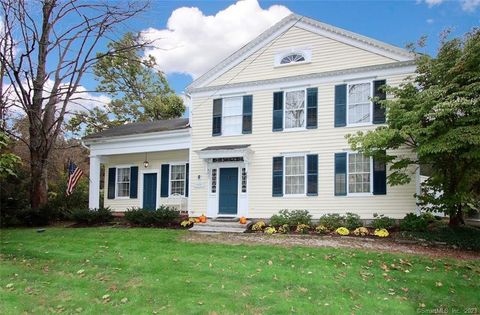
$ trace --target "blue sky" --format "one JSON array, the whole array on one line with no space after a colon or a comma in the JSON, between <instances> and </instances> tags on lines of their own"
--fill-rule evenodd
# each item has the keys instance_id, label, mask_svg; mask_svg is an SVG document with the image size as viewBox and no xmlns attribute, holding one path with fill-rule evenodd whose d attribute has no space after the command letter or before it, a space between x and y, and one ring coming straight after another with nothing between
<instances>
[{"instance_id":1,"label":"blue sky","mask_svg":"<svg viewBox=\"0 0 480 315\"><path fill-rule=\"evenodd\" d=\"M438 36L442 30L449 28L453 29L452 36L458 36L480 25L480 0L446 1L441 0L405 1L301 1L294 0L286 1L259 1L259 7L241 12L240 6L235 6L236 1L153 1L152 6L148 11L128 24L127 28L133 32L153 28L159 37L164 37L163 32L169 32L173 37L177 36L175 29L183 26L183 42L188 44L174 45L170 47L167 58L163 59L163 52L159 50L155 53L161 69L167 69L167 76L171 86L180 94L192 80L192 75L199 75L218 61L247 42L240 40L230 43L231 38L242 37L233 30L241 28L242 23L253 23L248 32L252 38L263 31L267 22L254 23L259 18L254 14L269 14L269 18L282 15L286 9L298 14L307 16L329 24L402 47L424 35L429 37L428 44L424 52L435 56L438 45ZM196 41L211 43L213 52L197 47L189 50L188 46ZM173 30L166 25L174 10L184 13L172 23ZM218 20L216 29L226 29L226 32L217 33L212 31L211 25L203 29L203 24L214 23ZM96 84L92 77L87 77L83 83L88 88L94 88ZM222 10L229 20L222 19L214 17ZM283 13L267 11L274 5L281 5L278 11ZM225 49L221 46L213 46L213 43L230 42ZM182 68L182 64L196 59L192 65ZM224 50L208 60L203 58L214 54L219 50ZM161 42L157 45L167 47L169 42ZM192 36L192 42L185 40L185 36ZM249 0L254 7L256 4L255 0ZM203 64L203 68L195 66ZM188 30L190 22L192 29ZM190 16L193 21L188 21Z\"/></svg>"}]
</instances>

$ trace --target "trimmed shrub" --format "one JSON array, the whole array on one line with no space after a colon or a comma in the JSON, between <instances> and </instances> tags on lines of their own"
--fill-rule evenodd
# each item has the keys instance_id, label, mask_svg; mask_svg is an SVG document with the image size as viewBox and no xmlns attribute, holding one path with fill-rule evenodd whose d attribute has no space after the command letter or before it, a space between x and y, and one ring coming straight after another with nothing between
<instances>
[{"instance_id":1,"label":"trimmed shrub","mask_svg":"<svg viewBox=\"0 0 480 315\"><path fill-rule=\"evenodd\" d=\"M290 210L284 209L279 211L279 213L274 215L270 218L270 225L275 226L281 226L287 224L293 226L301 224L305 224L310 225L312 216L309 214L308 210Z\"/></svg>"},{"instance_id":2,"label":"trimmed shrub","mask_svg":"<svg viewBox=\"0 0 480 315\"><path fill-rule=\"evenodd\" d=\"M374 231L374 235L378 237L385 238L383 237L388 237L389 235L389 233L387 229L381 228L383 229L377 229Z\"/></svg>"},{"instance_id":3,"label":"trimmed shrub","mask_svg":"<svg viewBox=\"0 0 480 315\"><path fill-rule=\"evenodd\" d=\"M321 216L319 220L319 223L324 226L328 229L333 231L340 227L344 226L344 219L341 215L337 214L326 214L322 216Z\"/></svg>"},{"instance_id":4,"label":"trimmed shrub","mask_svg":"<svg viewBox=\"0 0 480 315\"><path fill-rule=\"evenodd\" d=\"M395 220L386 216L382 214L383 215L374 214L374 219L372 222L372 226L376 229L390 229L395 226Z\"/></svg>"},{"instance_id":5,"label":"trimmed shrub","mask_svg":"<svg viewBox=\"0 0 480 315\"><path fill-rule=\"evenodd\" d=\"M289 210L285 209L281 210L280 210L278 214L273 215L270 219L270 224L273 226L279 226L288 225L289 223L289 219L290 215Z\"/></svg>"},{"instance_id":6,"label":"trimmed shrub","mask_svg":"<svg viewBox=\"0 0 480 315\"><path fill-rule=\"evenodd\" d=\"M144 226L165 226L174 223L179 220L180 216L178 211L174 208L166 206L162 206L155 210L149 210L141 208L134 208L128 209L125 213L124 219L128 222L135 225Z\"/></svg>"},{"instance_id":7,"label":"trimmed shrub","mask_svg":"<svg viewBox=\"0 0 480 315\"><path fill-rule=\"evenodd\" d=\"M422 215L417 215L413 213L408 213L403 219L400 223L400 229L406 231L426 231L427 229L428 223L424 216Z\"/></svg>"},{"instance_id":8,"label":"trimmed shrub","mask_svg":"<svg viewBox=\"0 0 480 315\"><path fill-rule=\"evenodd\" d=\"M277 233L277 229L276 231L275 227L271 226L271 227L266 228L264 231L265 234L269 234L271 235Z\"/></svg>"},{"instance_id":9,"label":"trimmed shrub","mask_svg":"<svg viewBox=\"0 0 480 315\"><path fill-rule=\"evenodd\" d=\"M84 224L88 225L101 224L107 223L113 220L113 215L110 209L108 208L90 209L84 208L80 208L72 210L71 217L72 220L79 224Z\"/></svg>"},{"instance_id":10,"label":"trimmed shrub","mask_svg":"<svg viewBox=\"0 0 480 315\"><path fill-rule=\"evenodd\" d=\"M353 230L359 227L363 227L363 223L358 214L351 213L347 213L344 219L344 226L348 228L349 230Z\"/></svg>"}]
</instances>

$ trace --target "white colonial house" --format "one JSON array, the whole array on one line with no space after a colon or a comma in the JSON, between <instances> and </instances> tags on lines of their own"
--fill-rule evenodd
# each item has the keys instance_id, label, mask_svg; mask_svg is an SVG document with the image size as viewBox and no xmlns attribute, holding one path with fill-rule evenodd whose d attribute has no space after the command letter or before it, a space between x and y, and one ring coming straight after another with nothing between
<instances>
[{"instance_id":1,"label":"white colonial house","mask_svg":"<svg viewBox=\"0 0 480 315\"><path fill-rule=\"evenodd\" d=\"M190 118L130 124L85 137L83 142L90 147L90 208L99 207L101 163L105 166L104 204L116 211L124 211L131 207L155 208L164 204L174 206L195 216L205 213L209 217L230 217L267 218L282 209L307 209L315 218L327 213L353 212L368 220L376 213L399 219L416 208L415 194L419 186L419 174L412 169L412 182L407 185L390 187L386 182L387 169L384 164L350 150L345 135L376 128L385 122L385 110L371 99L375 96L380 99L388 97L380 87L386 84L396 86L415 71L414 56L406 50L298 15L290 15L263 33L189 85L186 91L190 101Z\"/></svg>"}]
</instances>

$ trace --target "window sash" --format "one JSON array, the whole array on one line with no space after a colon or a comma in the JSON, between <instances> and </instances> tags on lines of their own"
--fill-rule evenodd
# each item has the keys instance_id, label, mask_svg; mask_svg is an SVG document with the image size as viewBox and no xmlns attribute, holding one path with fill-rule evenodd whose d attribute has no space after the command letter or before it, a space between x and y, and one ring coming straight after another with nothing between
<instances>
[{"instance_id":1,"label":"window sash","mask_svg":"<svg viewBox=\"0 0 480 315\"><path fill-rule=\"evenodd\" d=\"M285 159L284 173L285 191L285 195L305 195L305 181L306 177L305 156L294 156L288 157L288 155Z\"/></svg>"},{"instance_id":2,"label":"window sash","mask_svg":"<svg viewBox=\"0 0 480 315\"><path fill-rule=\"evenodd\" d=\"M174 164L170 165L170 195L177 195L185 196L186 174L186 165L184 164Z\"/></svg>"},{"instance_id":3,"label":"window sash","mask_svg":"<svg viewBox=\"0 0 480 315\"><path fill-rule=\"evenodd\" d=\"M239 96L240 97L231 97L223 99L222 122L222 135L238 135L242 134L243 110L243 97Z\"/></svg>"},{"instance_id":4,"label":"window sash","mask_svg":"<svg viewBox=\"0 0 480 315\"><path fill-rule=\"evenodd\" d=\"M370 82L366 83L352 84L348 86L348 93L347 97L348 103L347 109L348 123L349 125L362 124L366 124L371 123L372 115L372 101L371 103L372 86Z\"/></svg>"},{"instance_id":5,"label":"window sash","mask_svg":"<svg viewBox=\"0 0 480 315\"><path fill-rule=\"evenodd\" d=\"M130 167L126 167L128 168L117 168L117 175L116 182L117 190L116 188L117 196L118 197L129 197L130 195Z\"/></svg>"},{"instance_id":6,"label":"window sash","mask_svg":"<svg viewBox=\"0 0 480 315\"><path fill-rule=\"evenodd\" d=\"M349 194L364 193L371 193L372 173L371 158L367 157L360 153L350 153L348 156L348 190Z\"/></svg>"},{"instance_id":7,"label":"window sash","mask_svg":"<svg viewBox=\"0 0 480 315\"><path fill-rule=\"evenodd\" d=\"M285 92L284 103L284 128L286 129L305 128L306 118L305 120L306 104L306 90L296 90L294 91L289 91Z\"/></svg>"}]
</instances>

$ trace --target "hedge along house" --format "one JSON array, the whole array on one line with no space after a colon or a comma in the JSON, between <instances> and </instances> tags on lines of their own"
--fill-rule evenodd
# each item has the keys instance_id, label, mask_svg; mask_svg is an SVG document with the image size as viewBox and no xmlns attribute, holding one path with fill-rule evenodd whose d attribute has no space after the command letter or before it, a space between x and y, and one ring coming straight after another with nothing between
<instances>
[{"instance_id":1,"label":"hedge along house","mask_svg":"<svg viewBox=\"0 0 480 315\"><path fill-rule=\"evenodd\" d=\"M99 178L100 163L105 163L107 188L105 205L120 212L131 206L148 207L184 201L191 215L261 218L267 218L282 209L307 209L316 217L329 213L353 212L368 220L377 212L399 219L416 208L415 194L419 186L419 174L412 170L412 181L409 185L391 187L386 184L387 166L351 150L344 135L373 129L385 123L385 111L373 98L384 99L388 97L380 87L386 84L396 86L415 71L414 56L405 50L304 17L292 14L273 26L189 85L186 89L190 99L190 122L183 127L176 125L180 120L152 122L151 126L178 126L149 132L135 124L112 129L84 139L91 149L91 174ZM92 180L90 207L98 206L98 183ZM149 167L142 165L147 152Z\"/></svg>"}]
</instances>

